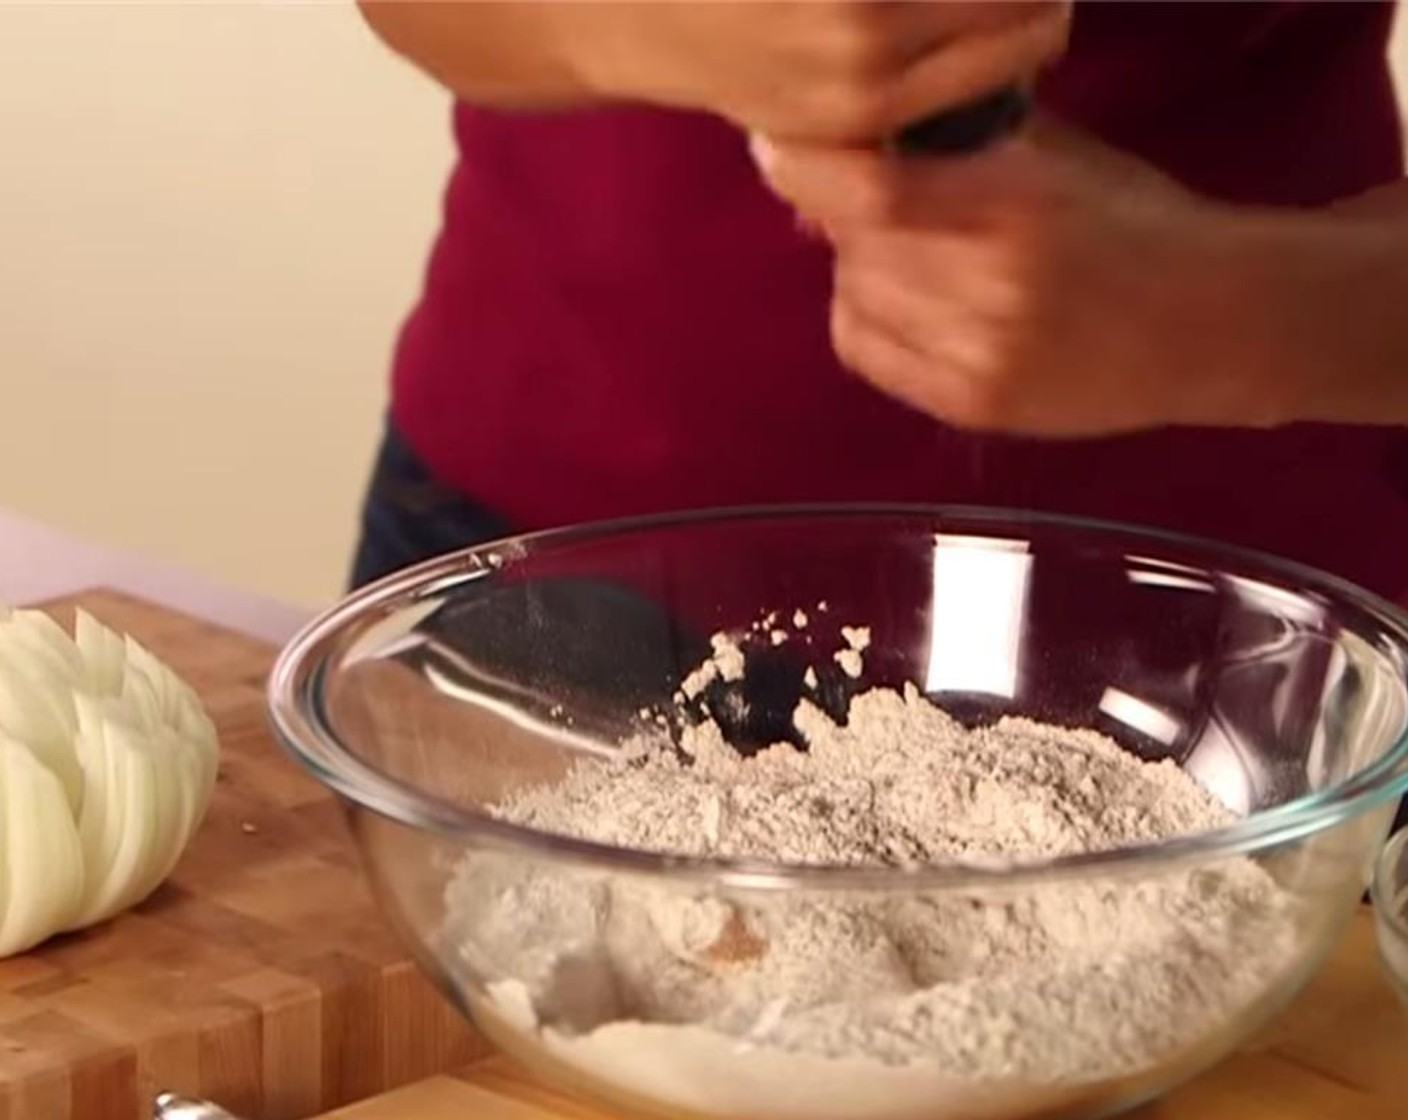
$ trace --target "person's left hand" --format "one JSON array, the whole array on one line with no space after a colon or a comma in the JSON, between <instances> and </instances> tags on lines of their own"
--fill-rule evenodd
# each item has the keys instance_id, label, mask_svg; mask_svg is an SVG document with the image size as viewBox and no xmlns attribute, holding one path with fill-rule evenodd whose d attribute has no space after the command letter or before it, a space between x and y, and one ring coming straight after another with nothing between
<instances>
[{"instance_id":1,"label":"person's left hand","mask_svg":"<svg viewBox=\"0 0 1408 1120\"><path fill-rule=\"evenodd\" d=\"M1251 342L1279 329L1269 294L1276 288L1274 252L1261 252L1258 217L1202 200L1144 165L1043 121L991 152L964 158L899 157L878 152L754 143L767 181L837 250L831 334L842 362L881 389L940 419L967 427L1046 435L1091 435L1173 424L1266 426L1294 418L1294 389Z\"/></svg>"}]
</instances>

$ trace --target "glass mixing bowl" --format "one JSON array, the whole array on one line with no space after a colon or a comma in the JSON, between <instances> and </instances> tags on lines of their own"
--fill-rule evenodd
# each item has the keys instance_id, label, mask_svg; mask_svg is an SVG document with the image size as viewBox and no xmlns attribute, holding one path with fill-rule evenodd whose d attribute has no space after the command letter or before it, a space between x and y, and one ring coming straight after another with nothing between
<instances>
[{"instance_id":1,"label":"glass mixing bowl","mask_svg":"<svg viewBox=\"0 0 1408 1120\"><path fill-rule=\"evenodd\" d=\"M1387 603L1329 576L1255 554L1153 531L1045 516L962 509L845 507L725 511L584 527L504 540L422 564L356 593L312 622L282 652L269 683L272 723L289 751L342 799L380 904L429 974L485 1034L543 1078L633 1116L743 1120L995 1120L1105 1116L1145 1101L1220 1059L1277 1012L1318 968L1358 904L1408 778L1405 617ZM773 610L786 625L798 609L811 615L806 640L754 641L743 681L714 681L698 700L741 751L788 738L810 655L849 623L871 628L863 676L855 681L825 657L813 694L838 713L857 690L910 683L969 726L1011 715L1100 731L1143 760L1172 760L1231 810L1233 823L1205 833L1101 852L917 866L836 866L719 859L621 848L515 826L489 810L512 792L559 780L579 760L611 759L662 711L681 719L673 698L718 631L742 631ZM758 1020L744 1031L653 987L661 976L609 948L610 907L632 899L731 915L745 930L780 929L797 914L920 913L968 948L921 978L944 989L950 1029L916 1060L889 1061L859 1038L852 1049L775 1043L773 1030L795 994L774 986ZM1168 948L1120 908L1082 930L1056 929L1071 899L1146 898L1161 883L1181 902L1156 919L1177 926L1202 892L1250 873L1275 887L1278 909L1219 931L1240 948L1158 986ZM1060 1030L1040 976L1024 993L1021 1015L988 998L1005 966L978 951L984 926L1017 913L1053 944L1099 944L1087 998ZM1121 1018L1132 985L1182 1004L1177 1031ZM755 937L745 954L681 960L687 968L751 968L770 946ZM841 961L813 978L865 992L866 976Z\"/></svg>"},{"instance_id":2,"label":"glass mixing bowl","mask_svg":"<svg viewBox=\"0 0 1408 1120\"><path fill-rule=\"evenodd\" d=\"M1373 895L1378 945L1383 964L1406 1012L1408 1012L1408 827L1395 834L1385 846L1379 858L1373 884Z\"/></svg>"}]
</instances>

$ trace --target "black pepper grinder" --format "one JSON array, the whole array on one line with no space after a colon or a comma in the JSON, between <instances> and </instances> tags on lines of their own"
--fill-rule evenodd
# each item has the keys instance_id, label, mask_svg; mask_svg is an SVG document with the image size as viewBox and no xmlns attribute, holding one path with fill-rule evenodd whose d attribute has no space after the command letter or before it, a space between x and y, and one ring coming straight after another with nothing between
<instances>
[{"instance_id":1,"label":"black pepper grinder","mask_svg":"<svg viewBox=\"0 0 1408 1120\"><path fill-rule=\"evenodd\" d=\"M975 153L1016 131L1026 119L1031 103L1029 93L1014 84L959 107L940 112L906 127L895 139L895 148L899 153L909 155L955 155Z\"/></svg>"}]
</instances>

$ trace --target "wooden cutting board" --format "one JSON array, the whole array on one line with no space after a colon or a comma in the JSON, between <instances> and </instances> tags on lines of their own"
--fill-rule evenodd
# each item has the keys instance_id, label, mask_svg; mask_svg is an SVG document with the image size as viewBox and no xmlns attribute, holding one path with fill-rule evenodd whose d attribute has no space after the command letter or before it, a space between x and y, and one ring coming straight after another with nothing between
<instances>
[{"instance_id":1,"label":"wooden cutting board","mask_svg":"<svg viewBox=\"0 0 1408 1120\"><path fill-rule=\"evenodd\" d=\"M1408 1019L1381 974L1376 957L1372 917L1366 907L1356 918L1337 954L1294 1005L1263 1035L1209 1073L1155 1103L1127 1115L1129 1120L1399 1120L1408 1115ZM330 1114L325 1120L614 1120L610 1115L540 1088L504 1058L491 1058Z\"/></svg>"},{"instance_id":2,"label":"wooden cutting board","mask_svg":"<svg viewBox=\"0 0 1408 1120\"><path fill-rule=\"evenodd\" d=\"M25 956L0 961L0 1120L147 1120L157 1088L218 1100L251 1120L297 1120L463 1064L486 1053L484 1046L419 973L374 911L335 800L282 754L266 729L262 688L275 651L253 639L110 591L97 591L47 606L67 624L75 601L108 624L137 638L197 688L219 728L223 759L210 813L171 881L140 909L98 929L56 940Z\"/></svg>"}]
</instances>

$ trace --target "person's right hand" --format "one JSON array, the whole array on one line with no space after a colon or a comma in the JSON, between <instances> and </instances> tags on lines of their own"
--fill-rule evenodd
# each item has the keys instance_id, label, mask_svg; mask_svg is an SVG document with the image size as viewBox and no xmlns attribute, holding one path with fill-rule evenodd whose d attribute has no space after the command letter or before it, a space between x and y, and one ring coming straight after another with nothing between
<instances>
[{"instance_id":1,"label":"person's right hand","mask_svg":"<svg viewBox=\"0 0 1408 1120\"><path fill-rule=\"evenodd\" d=\"M784 0L746 3L657 1L634 3L570 3L560 6L560 49L585 90L603 99L640 101L715 112L751 131L782 140L848 144L880 141L935 112L960 106L1015 82L1025 84L1064 48L1071 5L1065 0L946 2L884 2L880 0Z\"/></svg>"}]
</instances>

